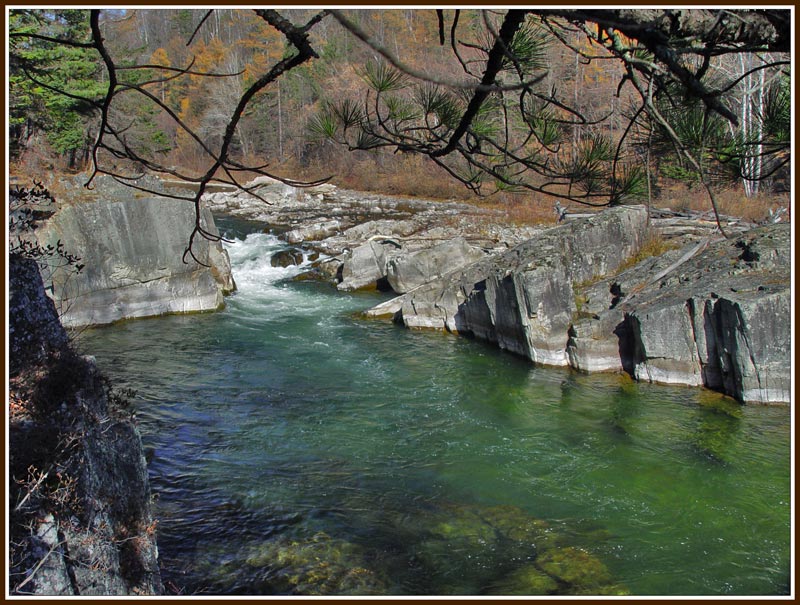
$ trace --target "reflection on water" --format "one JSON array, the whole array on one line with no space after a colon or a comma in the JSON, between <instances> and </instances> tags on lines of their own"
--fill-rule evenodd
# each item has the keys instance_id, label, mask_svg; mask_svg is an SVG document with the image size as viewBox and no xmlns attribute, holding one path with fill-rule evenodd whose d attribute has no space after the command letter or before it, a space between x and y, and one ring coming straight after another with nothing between
<instances>
[{"instance_id":1,"label":"reflection on water","mask_svg":"<svg viewBox=\"0 0 800 605\"><path fill-rule=\"evenodd\" d=\"M228 245L239 290L221 313L138 321L86 332L79 343L119 385L137 390L135 404L145 445L154 452L150 468L158 518L163 575L174 591L222 594L779 594L788 590L790 510L790 414L786 408L744 407L700 390L638 384L617 375L590 375L532 367L527 361L468 340L358 319L357 312L374 304L380 295L343 296L324 284L290 281L302 268L271 268L268 255L282 244L268 234L252 234Z\"/></svg>"}]
</instances>

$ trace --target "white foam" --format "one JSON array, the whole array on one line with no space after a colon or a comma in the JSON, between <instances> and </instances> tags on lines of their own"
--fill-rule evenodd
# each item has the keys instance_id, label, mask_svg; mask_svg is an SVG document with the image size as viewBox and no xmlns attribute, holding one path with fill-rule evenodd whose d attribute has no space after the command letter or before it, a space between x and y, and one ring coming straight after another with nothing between
<instances>
[{"instance_id":1,"label":"white foam","mask_svg":"<svg viewBox=\"0 0 800 605\"><path fill-rule=\"evenodd\" d=\"M259 287L272 285L301 273L306 268L307 262L306 256L301 266L277 267L271 266L270 259L274 253L286 248L286 244L273 235L264 233L254 233L246 236L245 240L235 240L225 244L230 258L234 277L240 290L246 291L249 286Z\"/></svg>"},{"instance_id":2,"label":"white foam","mask_svg":"<svg viewBox=\"0 0 800 605\"><path fill-rule=\"evenodd\" d=\"M276 320L283 316L290 315L308 306L311 301L305 300L301 293L287 286L286 281L306 270L309 263L305 254L302 265L285 267L273 267L270 261L273 253L287 248L286 244L273 235L264 233L251 233L242 240L238 239L224 244L230 257L233 276L237 286L237 292L230 302L236 305L246 315L253 317L263 316L267 310L271 319Z\"/></svg>"}]
</instances>

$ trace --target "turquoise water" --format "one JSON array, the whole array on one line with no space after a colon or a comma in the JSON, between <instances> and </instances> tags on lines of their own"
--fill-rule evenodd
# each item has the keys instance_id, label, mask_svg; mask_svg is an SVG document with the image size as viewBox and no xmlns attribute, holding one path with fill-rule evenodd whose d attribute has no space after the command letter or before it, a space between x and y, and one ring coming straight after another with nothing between
<instances>
[{"instance_id":1,"label":"turquoise water","mask_svg":"<svg viewBox=\"0 0 800 605\"><path fill-rule=\"evenodd\" d=\"M617 375L583 375L564 370L535 368L526 361L478 342L443 334L408 331L389 323L360 319L358 313L382 299L380 294L342 295L323 283L291 280L302 269L269 267L269 253L283 245L271 234L240 235L229 247L239 291L219 313L136 321L84 332L78 343L119 386L136 390L133 402L150 460L164 578L170 591L182 594L564 594L723 595L786 594L790 585L790 410L784 407L741 406L703 390L638 384Z\"/></svg>"}]
</instances>

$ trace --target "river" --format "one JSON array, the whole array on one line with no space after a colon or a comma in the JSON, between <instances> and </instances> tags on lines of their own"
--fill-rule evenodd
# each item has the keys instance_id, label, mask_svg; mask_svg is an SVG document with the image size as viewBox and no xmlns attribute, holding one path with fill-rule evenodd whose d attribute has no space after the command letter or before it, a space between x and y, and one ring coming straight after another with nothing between
<instances>
[{"instance_id":1,"label":"river","mask_svg":"<svg viewBox=\"0 0 800 605\"><path fill-rule=\"evenodd\" d=\"M84 331L78 338L79 349L94 356L118 389L134 389L133 404L148 455L163 573L168 592L180 594L317 594L468 595L513 594L754 595L787 594L790 568L790 410L785 407L742 406L702 389L641 384L617 375L585 375L562 369L534 368L528 361L472 340L430 332L411 332L388 322L363 320L358 313L386 298L382 293L343 295L327 284L293 279L303 268L271 268L268 257L283 245L274 235L248 231L246 224L223 221L238 289L222 312L132 321Z\"/></svg>"}]
</instances>

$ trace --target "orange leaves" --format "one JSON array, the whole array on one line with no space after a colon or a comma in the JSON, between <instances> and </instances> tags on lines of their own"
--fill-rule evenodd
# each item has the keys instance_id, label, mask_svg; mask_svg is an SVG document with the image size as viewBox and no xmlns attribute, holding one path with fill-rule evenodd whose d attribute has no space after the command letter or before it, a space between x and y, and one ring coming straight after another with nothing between
<instances>
[{"instance_id":1,"label":"orange leaves","mask_svg":"<svg viewBox=\"0 0 800 605\"><path fill-rule=\"evenodd\" d=\"M194 56L195 62L192 71L205 73L212 72L221 73L225 71L226 63L226 59L231 51L231 47L224 44L220 38L216 37L207 43L201 40L194 45ZM204 76L193 72L190 76L193 82L198 83L204 82L207 78Z\"/></svg>"},{"instance_id":2,"label":"orange leaves","mask_svg":"<svg viewBox=\"0 0 800 605\"><path fill-rule=\"evenodd\" d=\"M168 53L163 47L159 47L151 54L150 59L150 64L170 67L171 65Z\"/></svg>"}]
</instances>

